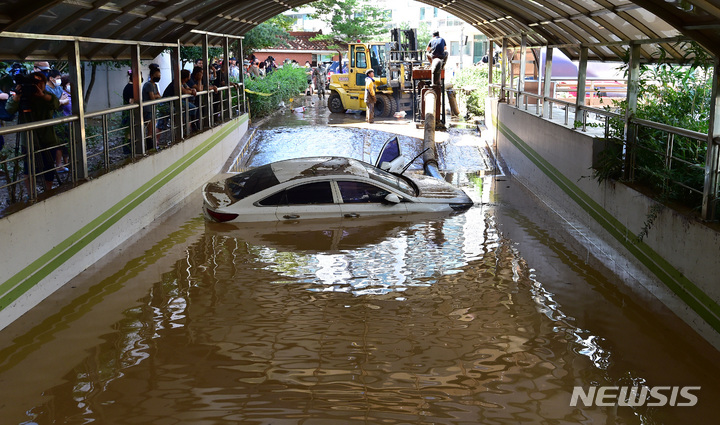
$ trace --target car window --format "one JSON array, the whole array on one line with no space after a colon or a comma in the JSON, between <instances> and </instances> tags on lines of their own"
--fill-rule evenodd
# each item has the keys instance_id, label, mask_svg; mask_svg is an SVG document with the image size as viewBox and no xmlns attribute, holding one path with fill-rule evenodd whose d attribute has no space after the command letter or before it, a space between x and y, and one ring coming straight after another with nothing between
<instances>
[{"instance_id":1,"label":"car window","mask_svg":"<svg viewBox=\"0 0 720 425\"><path fill-rule=\"evenodd\" d=\"M334 203L330 182L325 181L323 182L317 182L296 186L274 194L260 201L259 204L264 206L281 205L296 205L319 204L330 204Z\"/></svg>"},{"instance_id":2,"label":"car window","mask_svg":"<svg viewBox=\"0 0 720 425\"><path fill-rule=\"evenodd\" d=\"M236 201L264 190L280 183L272 171L271 165L265 165L236 175L231 177L226 180L226 186L231 197Z\"/></svg>"},{"instance_id":3,"label":"car window","mask_svg":"<svg viewBox=\"0 0 720 425\"><path fill-rule=\"evenodd\" d=\"M381 182L411 196L416 196L415 189L407 182L401 178L395 175L366 163L360 163L367 169L370 179Z\"/></svg>"},{"instance_id":4,"label":"car window","mask_svg":"<svg viewBox=\"0 0 720 425\"><path fill-rule=\"evenodd\" d=\"M350 181L338 181L337 183L340 189L342 199L344 203L379 203L384 201L384 199L390 192L386 190L370 184L362 182Z\"/></svg>"}]
</instances>

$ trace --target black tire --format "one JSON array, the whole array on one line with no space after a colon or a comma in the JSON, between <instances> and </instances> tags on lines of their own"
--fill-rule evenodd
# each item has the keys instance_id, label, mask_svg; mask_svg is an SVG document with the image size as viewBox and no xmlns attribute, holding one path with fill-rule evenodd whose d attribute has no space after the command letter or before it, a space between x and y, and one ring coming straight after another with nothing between
<instances>
[{"instance_id":1,"label":"black tire","mask_svg":"<svg viewBox=\"0 0 720 425\"><path fill-rule=\"evenodd\" d=\"M342 100L337 92L333 92L329 95L328 102L328 106L329 110L333 113L345 113L346 109L343 107Z\"/></svg>"},{"instance_id":2,"label":"black tire","mask_svg":"<svg viewBox=\"0 0 720 425\"><path fill-rule=\"evenodd\" d=\"M396 106L395 102L393 98L387 95L383 94L377 94L376 98L377 100L375 106L375 115L379 117L392 117L396 111Z\"/></svg>"}]
</instances>

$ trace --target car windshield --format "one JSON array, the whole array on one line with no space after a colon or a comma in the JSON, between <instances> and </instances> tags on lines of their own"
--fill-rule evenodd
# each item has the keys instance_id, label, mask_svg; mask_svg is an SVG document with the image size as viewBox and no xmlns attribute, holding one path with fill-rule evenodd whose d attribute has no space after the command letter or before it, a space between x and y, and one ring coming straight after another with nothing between
<instances>
[{"instance_id":1,"label":"car windshield","mask_svg":"<svg viewBox=\"0 0 720 425\"><path fill-rule=\"evenodd\" d=\"M385 171L367 163L361 163L367 170L370 178L375 181L381 182L406 194L412 196L417 196L416 192L410 184L400 177Z\"/></svg>"},{"instance_id":2,"label":"car windshield","mask_svg":"<svg viewBox=\"0 0 720 425\"><path fill-rule=\"evenodd\" d=\"M231 197L236 201L244 198L276 185L280 183L274 174L270 164L268 164L236 175L226 180L226 186Z\"/></svg>"}]
</instances>

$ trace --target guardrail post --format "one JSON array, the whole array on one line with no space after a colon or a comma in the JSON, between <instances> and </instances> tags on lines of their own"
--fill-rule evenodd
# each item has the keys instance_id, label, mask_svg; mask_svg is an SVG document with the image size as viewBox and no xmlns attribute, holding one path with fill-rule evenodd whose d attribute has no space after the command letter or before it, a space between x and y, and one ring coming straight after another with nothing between
<instances>
[{"instance_id":1,"label":"guardrail post","mask_svg":"<svg viewBox=\"0 0 720 425\"><path fill-rule=\"evenodd\" d=\"M586 85L588 54L588 47L581 44L580 55L580 59L578 67L578 75L576 104L575 115L575 121L585 122L583 115L586 114L582 107L585 106Z\"/></svg>"},{"instance_id":2,"label":"guardrail post","mask_svg":"<svg viewBox=\"0 0 720 425\"><path fill-rule=\"evenodd\" d=\"M702 207L702 218L708 220L715 220L718 207L718 199L720 164L720 92L717 85L720 84L720 59L715 57L713 69L712 92L712 97L710 107L710 118L707 145L704 187Z\"/></svg>"},{"instance_id":3,"label":"guardrail post","mask_svg":"<svg viewBox=\"0 0 720 425\"><path fill-rule=\"evenodd\" d=\"M74 123L75 129L74 136L72 140L70 148L73 152L74 162L72 169L72 175L73 181L88 178L87 154L84 101L84 96L82 82L83 81L82 74L83 70L80 58L80 54L79 41L75 40L71 45L70 55L68 62L70 73L71 85L72 113L78 117L78 121Z\"/></svg>"},{"instance_id":4,"label":"guardrail post","mask_svg":"<svg viewBox=\"0 0 720 425\"><path fill-rule=\"evenodd\" d=\"M637 127L631 123L632 119L635 115L637 110L637 105L639 85L640 61L640 45L636 43L630 43L630 62L628 68L628 72L627 93L626 97L627 101L627 107L625 115L625 122L624 126L625 138L624 178L629 181L634 179L634 154L637 135Z\"/></svg>"},{"instance_id":5,"label":"guardrail post","mask_svg":"<svg viewBox=\"0 0 720 425\"><path fill-rule=\"evenodd\" d=\"M550 117L549 110L552 106L551 102L547 101L551 94L552 76L552 61L554 49L551 47L546 47L546 58L543 77L543 91L542 112L541 116L546 117Z\"/></svg>"}]
</instances>

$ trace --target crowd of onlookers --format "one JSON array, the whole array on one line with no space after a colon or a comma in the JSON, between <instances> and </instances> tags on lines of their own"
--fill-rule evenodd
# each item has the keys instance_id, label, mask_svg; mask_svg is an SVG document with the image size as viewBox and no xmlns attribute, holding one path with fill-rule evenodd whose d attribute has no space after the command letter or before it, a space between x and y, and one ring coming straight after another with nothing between
<instances>
[{"instance_id":1,"label":"crowd of onlookers","mask_svg":"<svg viewBox=\"0 0 720 425\"><path fill-rule=\"evenodd\" d=\"M21 124L72 115L71 77L52 67L45 61L34 62L32 71L17 62L6 70L13 79L13 87L0 92L0 127L3 121L16 121ZM252 54L240 63L236 58L229 58L227 76L223 71L222 59L212 61L208 67L207 87L203 77L206 69L201 59L194 61L192 70L181 69L179 87L183 95L190 95L182 101L183 113L187 111L194 130L196 126L200 102L198 92L210 91L214 94L218 92L218 88L238 83L241 77L257 79L265 77L281 67L290 66L300 68L300 64L294 60L286 59L279 65L272 55L261 61ZM35 174L42 174L46 189L51 189L58 173L68 173L70 130L69 124L58 124L37 129L31 132L34 141L33 148L37 155ZM158 84L161 78L160 66L153 63L148 68L147 79L140 78L142 86L140 92L143 102L175 96L176 85L174 80L160 93ZM323 97L327 81L326 65L307 62L305 64L308 86L305 94L317 93ZM142 113L143 121L147 122L146 135L152 135L151 121L155 110L157 130L162 130L167 124L168 108L166 104L144 106ZM122 93L123 104L135 104L132 71L128 71L128 81ZM121 125L125 130L125 144L122 148L126 154L130 154L130 112L125 111ZM15 157L21 152L24 157L27 153L26 132L20 132L17 139ZM146 149L159 148L158 140L146 139ZM30 174L29 161L24 161L23 172L25 176ZM210 96L209 101L219 104L221 96ZM0 151L4 145L4 138L0 134ZM202 105L203 113L208 114L208 105Z\"/></svg>"}]
</instances>

